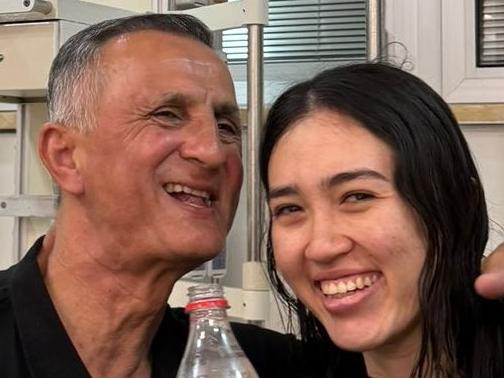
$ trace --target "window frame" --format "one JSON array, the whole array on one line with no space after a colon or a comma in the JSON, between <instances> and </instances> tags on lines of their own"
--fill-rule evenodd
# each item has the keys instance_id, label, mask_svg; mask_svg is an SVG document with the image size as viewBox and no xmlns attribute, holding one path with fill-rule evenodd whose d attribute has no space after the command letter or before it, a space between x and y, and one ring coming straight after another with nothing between
<instances>
[{"instance_id":1,"label":"window frame","mask_svg":"<svg viewBox=\"0 0 504 378\"><path fill-rule=\"evenodd\" d=\"M504 60L499 63L483 63L481 54L484 50L483 44L481 40L483 36L482 30L483 26L482 18L480 16L480 12L482 12L484 8L483 7L485 0L476 0L475 17L475 34L476 40L475 44L476 48L476 63L477 67L485 68L492 67L504 67ZM504 7L504 3L502 6Z\"/></svg>"},{"instance_id":2,"label":"window frame","mask_svg":"<svg viewBox=\"0 0 504 378\"><path fill-rule=\"evenodd\" d=\"M339 65L352 62L363 62L366 58L360 58L356 57L355 60L330 60L306 61L264 61L263 65L264 89L264 101L266 105L270 104L275 100L279 93L293 84L309 79L323 70L338 66ZM246 97L247 77L247 62L229 62L228 67L231 73L235 86L238 102L240 106L246 106L247 101Z\"/></svg>"},{"instance_id":3,"label":"window frame","mask_svg":"<svg viewBox=\"0 0 504 378\"><path fill-rule=\"evenodd\" d=\"M443 0L442 5L442 30L441 34L442 66L442 95L448 103L487 103L504 102L504 67L477 67L477 13L476 0L463 0L462 5L460 0Z\"/></svg>"}]
</instances>

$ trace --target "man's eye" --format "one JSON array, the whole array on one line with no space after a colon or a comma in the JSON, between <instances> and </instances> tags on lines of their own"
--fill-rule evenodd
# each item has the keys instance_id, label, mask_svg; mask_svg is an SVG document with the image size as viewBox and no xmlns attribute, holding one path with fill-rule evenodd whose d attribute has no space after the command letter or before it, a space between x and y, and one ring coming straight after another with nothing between
<instances>
[{"instance_id":1,"label":"man's eye","mask_svg":"<svg viewBox=\"0 0 504 378\"><path fill-rule=\"evenodd\" d=\"M358 192L356 193L351 193L345 196L343 202L352 203L357 203L366 201L370 200L374 198L374 196L368 193Z\"/></svg>"},{"instance_id":2,"label":"man's eye","mask_svg":"<svg viewBox=\"0 0 504 378\"><path fill-rule=\"evenodd\" d=\"M153 113L154 117L163 122L178 122L182 120L182 118L177 112L169 110L160 110Z\"/></svg>"},{"instance_id":3,"label":"man's eye","mask_svg":"<svg viewBox=\"0 0 504 378\"><path fill-rule=\"evenodd\" d=\"M239 126L232 122L228 120L218 120L217 125L219 132L224 141L234 141L238 140L238 142L241 138L241 130Z\"/></svg>"}]
</instances>

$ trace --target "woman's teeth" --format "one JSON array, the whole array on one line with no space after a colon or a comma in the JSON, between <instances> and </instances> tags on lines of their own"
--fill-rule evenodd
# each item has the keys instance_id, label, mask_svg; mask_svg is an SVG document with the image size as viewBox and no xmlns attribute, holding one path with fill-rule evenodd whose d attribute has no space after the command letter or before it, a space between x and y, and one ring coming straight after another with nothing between
<instances>
[{"instance_id":1,"label":"woman's teeth","mask_svg":"<svg viewBox=\"0 0 504 378\"><path fill-rule=\"evenodd\" d=\"M372 286L376 281L378 277L375 273L371 275L353 277L352 279L342 280L335 280L321 281L320 285L322 292L326 295L345 294L345 293L363 289Z\"/></svg>"}]
</instances>

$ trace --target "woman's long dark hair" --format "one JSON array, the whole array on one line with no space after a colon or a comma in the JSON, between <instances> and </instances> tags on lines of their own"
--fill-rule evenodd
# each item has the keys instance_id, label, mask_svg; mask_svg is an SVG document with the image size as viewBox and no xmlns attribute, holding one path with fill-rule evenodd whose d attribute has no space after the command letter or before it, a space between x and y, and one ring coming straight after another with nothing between
<instances>
[{"instance_id":1,"label":"woman's long dark hair","mask_svg":"<svg viewBox=\"0 0 504 378\"><path fill-rule=\"evenodd\" d=\"M473 284L480 271L480 263L488 237L488 218L484 195L478 173L463 135L451 111L442 98L420 79L400 69L381 63L364 63L328 69L310 80L293 86L280 96L269 112L260 149L260 166L262 182L268 192L268 166L272 151L279 140L296 121L319 109L327 109L350 116L392 149L395 159L394 182L400 195L416 212L426 232L428 248L419 283L419 305L421 318L422 338L419 358L411 377L425 376L494 378L504 377L503 312L502 303L484 300L475 293ZM269 276L281 297L298 316L302 339L309 344L316 344L337 355L323 327L298 299L293 297L283 284L277 272L272 246L270 225L267 250Z\"/></svg>"}]
</instances>

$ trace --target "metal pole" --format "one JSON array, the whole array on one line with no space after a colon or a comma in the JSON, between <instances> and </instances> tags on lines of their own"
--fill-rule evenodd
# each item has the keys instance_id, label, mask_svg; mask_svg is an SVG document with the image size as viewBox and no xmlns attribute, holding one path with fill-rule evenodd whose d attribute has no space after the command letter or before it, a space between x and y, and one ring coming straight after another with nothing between
<instances>
[{"instance_id":1,"label":"metal pole","mask_svg":"<svg viewBox=\"0 0 504 378\"><path fill-rule=\"evenodd\" d=\"M380 57L382 50L382 38L383 30L382 19L383 21L382 12L382 0L368 0L367 9L367 34L366 38L367 42L367 60L372 61Z\"/></svg>"},{"instance_id":2,"label":"metal pole","mask_svg":"<svg viewBox=\"0 0 504 378\"><path fill-rule=\"evenodd\" d=\"M166 13L167 11L171 11L176 10L176 0L151 0L151 8L152 12L157 13Z\"/></svg>"},{"instance_id":3,"label":"metal pole","mask_svg":"<svg viewBox=\"0 0 504 378\"><path fill-rule=\"evenodd\" d=\"M176 0L168 0L167 9L168 11L172 11L176 10Z\"/></svg>"},{"instance_id":4,"label":"metal pole","mask_svg":"<svg viewBox=\"0 0 504 378\"><path fill-rule=\"evenodd\" d=\"M25 161L25 137L27 133L26 128L26 104L18 104L16 114L16 145L15 168L15 192L14 194L18 196L24 194L24 179L26 166ZM14 217L13 244L13 261L16 262L21 259L21 251L23 247L22 239L23 231L23 218L18 216Z\"/></svg>"},{"instance_id":5,"label":"metal pole","mask_svg":"<svg viewBox=\"0 0 504 378\"><path fill-rule=\"evenodd\" d=\"M263 219L262 215L263 203L261 196L260 179L258 165L258 150L260 138L260 129L263 118L263 26L254 24L248 26L248 51L247 74L247 96L248 116L247 121L248 133L247 154L248 158L247 171L247 202L248 224L248 238L247 261L259 261L261 256L261 243Z\"/></svg>"},{"instance_id":6,"label":"metal pole","mask_svg":"<svg viewBox=\"0 0 504 378\"><path fill-rule=\"evenodd\" d=\"M151 0L151 11L154 13L160 13L161 6L160 4L160 0Z\"/></svg>"}]
</instances>

